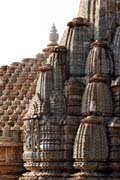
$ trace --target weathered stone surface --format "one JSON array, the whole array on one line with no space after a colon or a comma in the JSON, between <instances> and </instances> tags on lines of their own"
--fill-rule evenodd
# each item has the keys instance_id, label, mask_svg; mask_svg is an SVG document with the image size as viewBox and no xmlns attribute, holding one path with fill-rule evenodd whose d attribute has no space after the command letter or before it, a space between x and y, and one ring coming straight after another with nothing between
<instances>
[{"instance_id":1,"label":"weathered stone surface","mask_svg":"<svg viewBox=\"0 0 120 180\"><path fill-rule=\"evenodd\" d=\"M84 83L79 80L75 78L72 78L68 79L65 83L65 94L67 101L67 114L70 115L76 116L77 115L81 115L81 108L82 98L84 90L84 86L85 87Z\"/></svg>"},{"instance_id":2,"label":"weathered stone surface","mask_svg":"<svg viewBox=\"0 0 120 180\"><path fill-rule=\"evenodd\" d=\"M64 151L65 165L64 167L66 171L70 173L69 174L73 172L74 172L73 165L73 152L74 140L77 132L77 128L78 129L81 118L80 116L75 116L71 115L73 116L68 115L64 121Z\"/></svg>"},{"instance_id":3,"label":"weathered stone surface","mask_svg":"<svg viewBox=\"0 0 120 180\"><path fill-rule=\"evenodd\" d=\"M68 23L69 28L66 32L66 36L64 38L61 43L64 44L67 49L67 63L68 71L71 77L72 76L79 77L79 76L83 76L85 72L84 70L85 68L86 59L89 51L90 45L90 34L88 26L89 25L87 21L86 21L82 18L76 18L72 21Z\"/></svg>"},{"instance_id":4,"label":"weathered stone surface","mask_svg":"<svg viewBox=\"0 0 120 180\"><path fill-rule=\"evenodd\" d=\"M27 170L32 171L29 173L23 174L23 177L19 179L29 179L29 176L32 180L34 176L39 179L40 177L44 179L44 178L48 178L49 179L53 177L53 179L58 177L59 180L59 175L62 179L64 167L63 161L64 163L64 140L63 133L64 129L62 124L62 120L61 122L53 119L47 119L43 120L37 119L30 120L26 120L24 125L25 127L25 131L24 129L25 134L25 138L24 149L23 159L25 160L25 164L24 165Z\"/></svg>"},{"instance_id":5,"label":"weathered stone surface","mask_svg":"<svg viewBox=\"0 0 120 180\"><path fill-rule=\"evenodd\" d=\"M0 180L65 180L69 179L74 180L120 180L120 99L120 0L81 0L79 9L78 16L68 23L68 28L65 32L59 46L57 42L58 34L54 24L50 33L50 44L43 50L43 54L38 53L34 59L27 58L20 63L14 63L9 66L4 66L0 67ZM21 142L21 127L23 130L23 137ZM24 161L25 172L21 175L23 171L23 159ZM22 157L22 145L24 151ZM75 168L79 169L79 173Z\"/></svg>"},{"instance_id":6,"label":"weathered stone surface","mask_svg":"<svg viewBox=\"0 0 120 180\"><path fill-rule=\"evenodd\" d=\"M42 66L40 69L41 72L40 73L36 88L35 96L33 98L28 111L26 116L27 118L31 118L35 116L40 116L44 114L44 115L49 113L50 111L49 104L50 106L50 100L49 102L50 95L52 91L53 81L53 73L52 75L53 71L53 67L50 65L44 65L46 66Z\"/></svg>"},{"instance_id":7,"label":"weathered stone surface","mask_svg":"<svg viewBox=\"0 0 120 180\"><path fill-rule=\"evenodd\" d=\"M88 21L91 23L91 36L94 40L97 39L107 39L110 43L112 39L112 33L114 32L114 28L115 28L117 23L119 23L120 15L119 4L120 2L116 0L111 0L107 1L101 0L95 1L97 0L81 0L80 3L78 14L78 17L82 17L89 20Z\"/></svg>"}]
</instances>

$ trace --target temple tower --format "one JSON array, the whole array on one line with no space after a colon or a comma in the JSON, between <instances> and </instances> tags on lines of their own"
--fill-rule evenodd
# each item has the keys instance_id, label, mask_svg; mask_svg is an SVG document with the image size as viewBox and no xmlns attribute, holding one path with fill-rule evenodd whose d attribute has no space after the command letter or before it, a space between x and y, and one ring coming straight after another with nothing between
<instances>
[{"instance_id":1,"label":"temple tower","mask_svg":"<svg viewBox=\"0 0 120 180\"><path fill-rule=\"evenodd\" d=\"M64 140L64 121L66 114L66 100L63 89L66 78L66 57L65 59L66 52L66 48L63 46L59 46L56 42L58 35L56 37L56 31L50 34L51 40L52 41L49 53L49 57L47 58L46 62L40 69L40 73L36 88L36 93L32 100L29 108L24 120L24 126L23 126L25 137L23 158L25 162L24 167L31 172L24 173L20 180L30 180L28 179L34 180L36 177L36 180L40 179L44 180L47 179L51 179L51 178L56 180L65 179L66 176L65 171L65 165ZM54 25L52 29L56 30Z\"/></svg>"},{"instance_id":2,"label":"temple tower","mask_svg":"<svg viewBox=\"0 0 120 180\"><path fill-rule=\"evenodd\" d=\"M81 122L75 139L74 148L74 155L75 161L74 166L82 171L76 175L71 179L81 179L79 180L90 179L100 180L107 179L119 179L119 154L120 156L119 147L119 109L119 64L119 47L120 49L119 40L119 25L118 16L120 9L117 7L120 2L109 0L111 1L93 0L81 1L78 16L81 16L88 20L90 24L89 28L91 29L91 37L94 41L88 55L85 68L85 75L87 84L83 95L82 104L82 110L81 108L82 115L86 117ZM112 84L112 90L111 87L111 82Z\"/></svg>"},{"instance_id":3,"label":"temple tower","mask_svg":"<svg viewBox=\"0 0 120 180\"><path fill-rule=\"evenodd\" d=\"M9 83L19 80L17 87L21 93L15 92L8 97L15 99L16 104L9 102L9 107L2 106L1 115L6 108L9 115L12 114L11 106L15 106L18 117L16 121L4 115L0 123L0 165L1 169L0 174L1 179L10 180L64 180L68 179L75 180L116 180L120 179L120 89L120 0L81 0L77 17L73 18L68 24L60 44L57 43L59 35L54 24L51 29L49 36L50 42L43 51L43 60L38 63L39 76L35 85L28 83L28 79L35 79L32 75L24 78L27 73L29 74L30 66L25 65L28 60L24 63L25 69L20 66L15 72L16 78L11 78ZM20 107L25 108L25 95L31 97L28 109L23 113ZM8 81L9 71L7 77L3 77L3 83L1 86L0 92L3 92ZM5 94L2 98L4 102L9 91L14 87L10 83L6 89ZM27 94L29 85L36 89L33 94ZM25 172L19 177L23 170L22 149L23 144L23 156ZM25 89L21 84L26 83ZM22 128L18 125L23 123ZM21 76L17 79L19 72ZM17 99L15 94L19 94ZM23 97L23 92L26 92ZM19 157L16 156L19 152ZM21 106L16 105L20 104Z\"/></svg>"}]
</instances>

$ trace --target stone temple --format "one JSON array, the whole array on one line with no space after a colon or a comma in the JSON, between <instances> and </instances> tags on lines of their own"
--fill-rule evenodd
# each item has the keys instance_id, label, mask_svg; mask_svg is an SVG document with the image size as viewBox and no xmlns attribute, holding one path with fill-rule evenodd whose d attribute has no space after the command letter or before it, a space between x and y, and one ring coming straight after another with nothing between
<instances>
[{"instance_id":1,"label":"stone temple","mask_svg":"<svg viewBox=\"0 0 120 180\"><path fill-rule=\"evenodd\" d=\"M4 66L0 67L0 180L120 180L120 0L81 0L80 3L77 17L67 23L67 27L59 44L57 43L58 35L55 25L53 25L50 34L50 43L43 51L43 53L39 54L33 59L25 59L20 63L13 63L9 66Z\"/></svg>"}]
</instances>

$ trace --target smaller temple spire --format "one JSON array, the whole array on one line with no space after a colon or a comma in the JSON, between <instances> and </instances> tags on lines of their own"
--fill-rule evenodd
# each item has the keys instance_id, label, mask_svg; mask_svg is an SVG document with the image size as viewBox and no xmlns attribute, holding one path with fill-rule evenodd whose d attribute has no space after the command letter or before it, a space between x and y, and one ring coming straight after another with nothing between
<instances>
[{"instance_id":1,"label":"smaller temple spire","mask_svg":"<svg viewBox=\"0 0 120 180\"><path fill-rule=\"evenodd\" d=\"M57 42L59 38L59 33L58 35L57 30L55 24L53 24L51 28L49 36L50 44L51 45L57 45Z\"/></svg>"}]
</instances>

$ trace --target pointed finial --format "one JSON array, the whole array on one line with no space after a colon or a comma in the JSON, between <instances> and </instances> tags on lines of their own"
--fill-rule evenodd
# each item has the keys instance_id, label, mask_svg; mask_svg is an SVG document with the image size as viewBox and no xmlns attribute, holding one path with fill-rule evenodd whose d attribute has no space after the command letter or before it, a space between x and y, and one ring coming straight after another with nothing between
<instances>
[{"instance_id":1,"label":"pointed finial","mask_svg":"<svg viewBox=\"0 0 120 180\"><path fill-rule=\"evenodd\" d=\"M59 33L58 35L57 30L55 24L53 24L51 28L49 36L50 44L51 45L57 45L57 42L59 38Z\"/></svg>"}]
</instances>

